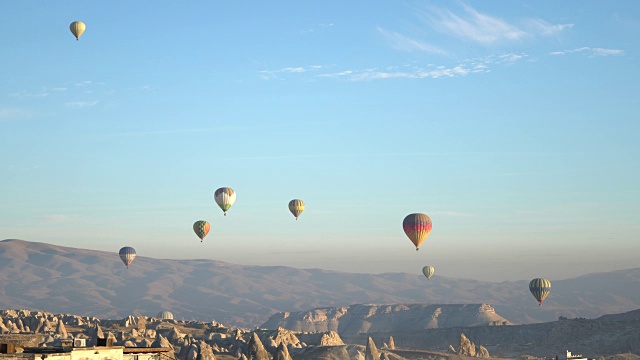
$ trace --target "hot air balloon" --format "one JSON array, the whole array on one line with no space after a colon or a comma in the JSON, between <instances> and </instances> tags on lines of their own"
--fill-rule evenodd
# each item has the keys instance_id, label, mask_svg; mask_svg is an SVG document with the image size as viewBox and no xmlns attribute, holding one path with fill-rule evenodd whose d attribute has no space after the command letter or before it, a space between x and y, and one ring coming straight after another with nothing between
<instances>
[{"instance_id":1,"label":"hot air balloon","mask_svg":"<svg viewBox=\"0 0 640 360\"><path fill-rule=\"evenodd\" d=\"M234 203L236 198L236 194L234 190L227 187L223 187L216 190L214 194L214 200L223 211L226 217L226 212Z\"/></svg>"},{"instance_id":2,"label":"hot air balloon","mask_svg":"<svg viewBox=\"0 0 640 360\"><path fill-rule=\"evenodd\" d=\"M541 306L546 297L549 295L551 287L551 283L548 279L542 278L536 278L530 281L529 286L530 291L533 295L539 302L539 306Z\"/></svg>"},{"instance_id":3,"label":"hot air balloon","mask_svg":"<svg viewBox=\"0 0 640 360\"><path fill-rule=\"evenodd\" d=\"M162 320L172 320L174 319L174 315L169 311L160 311L156 316L156 318L158 318Z\"/></svg>"},{"instance_id":4,"label":"hot air balloon","mask_svg":"<svg viewBox=\"0 0 640 360\"><path fill-rule=\"evenodd\" d=\"M288 206L291 213L296 217L296 221L303 211L304 211L305 205L303 201L298 199L294 199L289 202Z\"/></svg>"},{"instance_id":5,"label":"hot air balloon","mask_svg":"<svg viewBox=\"0 0 640 360\"><path fill-rule=\"evenodd\" d=\"M86 28L86 26L83 22L79 21L75 21L70 24L70 29L72 33L76 38L78 40L84 32Z\"/></svg>"},{"instance_id":6,"label":"hot air balloon","mask_svg":"<svg viewBox=\"0 0 640 360\"><path fill-rule=\"evenodd\" d=\"M193 229L196 234L201 240L201 242L202 242L204 238L208 233L210 230L210 225L207 221L201 220L197 221L193 224Z\"/></svg>"},{"instance_id":7,"label":"hot air balloon","mask_svg":"<svg viewBox=\"0 0 640 360\"><path fill-rule=\"evenodd\" d=\"M426 279L430 279L433 275L435 271L434 267L432 266L425 266L422 270L423 274L428 278Z\"/></svg>"},{"instance_id":8,"label":"hot air balloon","mask_svg":"<svg viewBox=\"0 0 640 360\"><path fill-rule=\"evenodd\" d=\"M419 247L428 236L432 229L432 223L430 217L425 214L421 213L414 213L406 216L403 222L403 227L404 231L411 241L416 247L416 251L419 250Z\"/></svg>"},{"instance_id":9,"label":"hot air balloon","mask_svg":"<svg viewBox=\"0 0 640 360\"><path fill-rule=\"evenodd\" d=\"M127 246L122 248L119 251L119 256L120 258L127 267L128 268L131 263L132 263L136 256L136 252L134 248Z\"/></svg>"}]
</instances>

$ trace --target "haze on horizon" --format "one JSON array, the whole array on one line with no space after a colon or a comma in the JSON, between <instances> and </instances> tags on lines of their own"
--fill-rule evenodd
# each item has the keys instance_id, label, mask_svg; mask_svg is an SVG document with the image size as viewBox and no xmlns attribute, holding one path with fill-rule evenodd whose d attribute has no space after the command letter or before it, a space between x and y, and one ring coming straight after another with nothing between
<instances>
[{"instance_id":1,"label":"haze on horizon","mask_svg":"<svg viewBox=\"0 0 640 360\"><path fill-rule=\"evenodd\" d=\"M126 245L135 247L139 255L160 258L207 258L242 264L277 265L368 273L395 272L419 273L423 265L434 265L438 275L497 281L542 277L563 279L586 273L637 267L640 202L639 61L640 2L519 2L324 2L310 5L287 0L275 4L148 1L129 2L118 0L107 4L70 1L51 3L5 2L0 4L2 48L0 67L0 239L12 238L114 252ZM412 212L424 212L433 219L433 231L417 253L402 231L402 218ZM214 190L224 185L233 188L239 195L225 218L212 199ZM208 220L213 228L202 244L190 228L195 220ZM307 207L297 222L288 211L287 203L294 198L304 199ZM67 28L74 19L86 22L87 30L77 42Z\"/></svg>"}]
</instances>

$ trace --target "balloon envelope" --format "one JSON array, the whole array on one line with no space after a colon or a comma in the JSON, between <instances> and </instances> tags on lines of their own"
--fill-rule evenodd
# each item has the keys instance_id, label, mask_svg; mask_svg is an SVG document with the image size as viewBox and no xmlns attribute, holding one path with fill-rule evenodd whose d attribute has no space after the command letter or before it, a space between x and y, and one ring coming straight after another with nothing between
<instances>
[{"instance_id":1,"label":"balloon envelope","mask_svg":"<svg viewBox=\"0 0 640 360\"><path fill-rule=\"evenodd\" d=\"M161 311L155 316L158 318L164 320L172 320L174 319L174 315L169 311Z\"/></svg>"},{"instance_id":2,"label":"balloon envelope","mask_svg":"<svg viewBox=\"0 0 640 360\"><path fill-rule=\"evenodd\" d=\"M291 213L295 216L296 220L297 220L301 213L304 211L305 205L303 201L299 199L294 199L289 202L288 207Z\"/></svg>"},{"instance_id":3,"label":"balloon envelope","mask_svg":"<svg viewBox=\"0 0 640 360\"><path fill-rule=\"evenodd\" d=\"M218 188L214 193L214 200L223 211L226 217L226 213L236 200L236 194L234 190L230 188L226 187Z\"/></svg>"},{"instance_id":4,"label":"balloon envelope","mask_svg":"<svg viewBox=\"0 0 640 360\"><path fill-rule=\"evenodd\" d=\"M541 305L550 292L551 287L551 283L548 279L542 278L536 278L530 281L529 286L530 291L534 297L539 303Z\"/></svg>"},{"instance_id":5,"label":"balloon envelope","mask_svg":"<svg viewBox=\"0 0 640 360\"><path fill-rule=\"evenodd\" d=\"M197 221L193 224L193 229L196 234L201 240L201 242L202 242L204 238L208 233L210 230L210 225L207 221L201 220Z\"/></svg>"},{"instance_id":6,"label":"balloon envelope","mask_svg":"<svg viewBox=\"0 0 640 360\"><path fill-rule=\"evenodd\" d=\"M428 278L426 279L430 279L433 275L435 271L434 267L432 266L425 266L422 271L423 271L423 274Z\"/></svg>"},{"instance_id":7,"label":"balloon envelope","mask_svg":"<svg viewBox=\"0 0 640 360\"><path fill-rule=\"evenodd\" d=\"M79 40L79 38L84 32L86 28L86 26L83 22L79 21L75 21L70 24L70 30L77 40Z\"/></svg>"},{"instance_id":8,"label":"balloon envelope","mask_svg":"<svg viewBox=\"0 0 640 360\"><path fill-rule=\"evenodd\" d=\"M136 256L136 252L134 248L126 246L126 247L121 248L119 251L119 257L128 268L131 263L132 263Z\"/></svg>"},{"instance_id":9,"label":"balloon envelope","mask_svg":"<svg viewBox=\"0 0 640 360\"><path fill-rule=\"evenodd\" d=\"M416 247L416 250L418 250L420 246L430 233L432 229L432 223L430 217L425 214L421 213L414 213L406 216L403 222L403 227L404 231L411 241Z\"/></svg>"}]
</instances>

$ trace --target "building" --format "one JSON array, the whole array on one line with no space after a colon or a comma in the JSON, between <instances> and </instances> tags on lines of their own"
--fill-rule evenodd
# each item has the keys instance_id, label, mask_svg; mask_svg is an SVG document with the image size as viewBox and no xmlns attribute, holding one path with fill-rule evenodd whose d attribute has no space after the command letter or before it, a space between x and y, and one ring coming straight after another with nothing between
<instances>
[{"instance_id":1,"label":"building","mask_svg":"<svg viewBox=\"0 0 640 360\"><path fill-rule=\"evenodd\" d=\"M112 346L108 343L101 346L86 347L77 345L82 345L82 341L78 342L76 338L75 341L64 342L62 346L56 347L25 347L24 349L17 347L13 344L0 344L0 360L174 360L173 348L151 348L137 347L131 348L120 346Z\"/></svg>"},{"instance_id":2,"label":"building","mask_svg":"<svg viewBox=\"0 0 640 360\"><path fill-rule=\"evenodd\" d=\"M582 355L577 354L573 354L568 350L565 351L567 352L556 355L555 360L588 360L587 358L582 356Z\"/></svg>"}]
</instances>

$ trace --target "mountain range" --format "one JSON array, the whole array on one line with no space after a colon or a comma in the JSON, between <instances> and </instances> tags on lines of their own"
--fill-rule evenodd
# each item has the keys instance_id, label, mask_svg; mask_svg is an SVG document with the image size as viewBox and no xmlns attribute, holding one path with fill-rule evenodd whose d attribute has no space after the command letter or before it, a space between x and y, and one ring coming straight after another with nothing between
<instances>
[{"instance_id":1,"label":"mountain range","mask_svg":"<svg viewBox=\"0 0 640 360\"><path fill-rule=\"evenodd\" d=\"M280 266L249 266L204 259L182 260L156 259L138 256L129 269L121 263L117 253L73 248L21 240L9 239L0 241L0 307L8 308L43 309L58 313L71 313L109 318L120 318L130 315L153 315L162 310L171 310L178 319L213 320L228 324L247 327L263 324L275 313L303 311L316 308L346 306L352 304L491 304L497 313L512 323L532 323L555 320L560 316L594 318L605 314L620 313L640 308L640 268L584 275L573 279L552 280L552 293L540 308L529 292L528 280L495 282L451 278L437 275L428 280L423 275L402 273L362 274L313 269L302 269Z\"/></svg>"}]
</instances>

